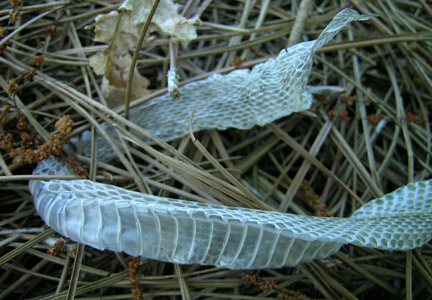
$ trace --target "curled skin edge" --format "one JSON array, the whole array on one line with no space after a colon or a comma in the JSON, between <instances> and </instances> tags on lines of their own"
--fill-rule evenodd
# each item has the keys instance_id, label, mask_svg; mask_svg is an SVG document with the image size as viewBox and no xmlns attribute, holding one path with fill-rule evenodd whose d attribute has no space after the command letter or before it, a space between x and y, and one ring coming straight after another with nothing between
<instances>
[{"instance_id":1,"label":"curled skin edge","mask_svg":"<svg viewBox=\"0 0 432 300\"><path fill-rule=\"evenodd\" d=\"M256 125L263 126L285 116L309 109L314 99L310 92L318 89L306 87L312 66L314 52L330 41L337 33L351 22L369 19L372 16L361 16L355 10L345 9L337 14L316 40L300 43L294 46L282 50L276 58L254 66L251 70L245 69L236 70L225 75L215 74L206 79L190 83L180 88L181 101L176 100L167 93L131 110L128 119L151 134L165 141L169 141L188 135L188 121L191 110L195 109L192 125L195 131L211 129L224 130L228 128L249 129ZM96 136L97 156L99 161L106 162L116 157L115 153L107 146L104 137ZM83 154L89 156L91 152L91 134L88 130L82 134ZM115 128L105 122L101 124L109 136L117 136ZM170 70L170 79L175 74ZM71 141L76 144L76 139Z\"/></svg>"}]
</instances>

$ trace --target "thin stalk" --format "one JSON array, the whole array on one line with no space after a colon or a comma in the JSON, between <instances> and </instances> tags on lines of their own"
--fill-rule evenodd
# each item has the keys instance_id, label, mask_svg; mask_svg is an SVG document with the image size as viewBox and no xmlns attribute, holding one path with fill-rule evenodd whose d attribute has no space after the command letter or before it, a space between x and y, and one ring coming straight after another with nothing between
<instances>
[{"instance_id":1,"label":"thin stalk","mask_svg":"<svg viewBox=\"0 0 432 300\"><path fill-rule=\"evenodd\" d=\"M154 0L151 9L144 25L140 33L132 58L128 75L125 98L125 105L124 116L127 120L129 116L129 106L131 99L132 83L138 56L141 46L152 20L154 14L159 4L160 0Z\"/></svg>"}]
</instances>

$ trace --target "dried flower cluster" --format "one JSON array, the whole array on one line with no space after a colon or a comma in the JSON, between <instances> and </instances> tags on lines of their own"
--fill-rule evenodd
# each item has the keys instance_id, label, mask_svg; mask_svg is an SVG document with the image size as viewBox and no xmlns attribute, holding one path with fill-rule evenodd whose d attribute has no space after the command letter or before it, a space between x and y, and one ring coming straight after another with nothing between
<instances>
[{"instance_id":1,"label":"dried flower cluster","mask_svg":"<svg viewBox=\"0 0 432 300\"><path fill-rule=\"evenodd\" d=\"M35 56L34 62L33 60L34 65L39 66L44 62L44 57L42 56L37 56L36 58Z\"/></svg>"},{"instance_id":2,"label":"dried flower cluster","mask_svg":"<svg viewBox=\"0 0 432 300\"><path fill-rule=\"evenodd\" d=\"M14 94L21 95L22 93L22 88L17 82L15 79L13 79L9 81L9 84L6 90L6 93L10 96L12 96Z\"/></svg>"},{"instance_id":3,"label":"dried flower cluster","mask_svg":"<svg viewBox=\"0 0 432 300\"><path fill-rule=\"evenodd\" d=\"M129 275L132 286L131 290L132 294L134 300L137 300L142 299L142 295L143 293L141 288L138 283L139 279L137 275L137 270L139 266L140 261L140 257L132 257L131 261L129 261L128 266Z\"/></svg>"},{"instance_id":4,"label":"dried flower cluster","mask_svg":"<svg viewBox=\"0 0 432 300\"><path fill-rule=\"evenodd\" d=\"M305 295L300 292L301 291L282 290L276 287L276 282L272 279L268 280L264 280L257 275L247 274L243 274L241 278L242 278L242 280L246 282L251 283L257 286L265 293L267 293L273 291L273 290L277 292L277 299L299 300L303 300L305 296Z\"/></svg>"},{"instance_id":5,"label":"dried flower cluster","mask_svg":"<svg viewBox=\"0 0 432 300\"><path fill-rule=\"evenodd\" d=\"M9 23L11 24L15 24L20 14L20 9L23 4L21 0L11 0L8 2L14 6L12 10L9 11Z\"/></svg>"},{"instance_id":6,"label":"dried flower cluster","mask_svg":"<svg viewBox=\"0 0 432 300\"><path fill-rule=\"evenodd\" d=\"M72 156L70 156L65 159L69 166L70 167L72 168L74 173L78 175L82 178L85 179L89 177L88 170L87 166L86 166L79 164L77 158Z\"/></svg>"},{"instance_id":7,"label":"dried flower cluster","mask_svg":"<svg viewBox=\"0 0 432 300\"><path fill-rule=\"evenodd\" d=\"M374 125L379 124L377 123L385 118L385 115L381 113L379 114L372 114L368 116L368 120L370 124Z\"/></svg>"},{"instance_id":8,"label":"dried flower cluster","mask_svg":"<svg viewBox=\"0 0 432 300\"><path fill-rule=\"evenodd\" d=\"M424 123L423 118L421 117L419 117L415 115L411 112L407 112L406 115L406 121L408 122L412 122L419 125L423 125Z\"/></svg>"},{"instance_id":9,"label":"dried flower cluster","mask_svg":"<svg viewBox=\"0 0 432 300\"><path fill-rule=\"evenodd\" d=\"M24 72L21 76L16 79L14 79L10 80L7 88L5 92L6 92L12 99L14 95L18 95L19 96L23 93L23 89L22 85L23 81L29 81L33 80L36 75L37 74L35 69L30 70L32 71L24 71Z\"/></svg>"},{"instance_id":10,"label":"dried flower cluster","mask_svg":"<svg viewBox=\"0 0 432 300\"><path fill-rule=\"evenodd\" d=\"M234 66L235 70L240 69L242 68L242 64L244 61L241 57L237 56L236 57L235 55L234 60L231 64L230 62L230 66Z\"/></svg>"},{"instance_id":11,"label":"dried flower cluster","mask_svg":"<svg viewBox=\"0 0 432 300\"><path fill-rule=\"evenodd\" d=\"M259 288L264 292L267 293L275 289L276 283L274 280L264 280L257 275L245 274L243 275L242 276L242 280L253 284L260 287Z\"/></svg>"},{"instance_id":12,"label":"dried flower cluster","mask_svg":"<svg viewBox=\"0 0 432 300\"><path fill-rule=\"evenodd\" d=\"M348 124L351 120L351 117L349 117L349 112L346 110L342 110L338 113L338 117L344 122Z\"/></svg>"},{"instance_id":13,"label":"dried flower cluster","mask_svg":"<svg viewBox=\"0 0 432 300\"><path fill-rule=\"evenodd\" d=\"M351 117L349 117L349 112L346 110L342 110L337 113L333 110L330 110L328 113L329 118L333 120L334 119L336 119L336 117L340 118L342 121L348 124L351 120Z\"/></svg>"},{"instance_id":14,"label":"dried flower cluster","mask_svg":"<svg viewBox=\"0 0 432 300\"><path fill-rule=\"evenodd\" d=\"M299 189L300 194L315 211L317 216L324 217L333 217L334 213L328 211L327 208L326 204L324 203L319 202L319 197L312 188L307 180L304 180L300 186Z\"/></svg>"},{"instance_id":15,"label":"dried flower cluster","mask_svg":"<svg viewBox=\"0 0 432 300\"><path fill-rule=\"evenodd\" d=\"M345 95L341 96L341 98L342 102L349 106L352 106L356 100L358 98L355 96L350 96Z\"/></svg>"},{"instance_id":16,"label":"dried flower cluster","mask_svg":"<svg viewBox=\"0 0 432 300\"><path fill-rule=\"evenodd\" d=\"M279 292L277 296L278 299L298 300L303 300L305 299L305 295L299 291L290 291L288 292Z\"/></svg>"},{"instance_id":17,"label":"dried flower cluster","mask_svg":"<svg viewBox=\"0 0 432 300\"><path fill-rule=\"evenodd\" d=\"M261 284L260 288L264 293L267 293L274 289L276 285L276 282L273 280L267 280L265 281L264 281L262 285Z\"/></svg>"},{"instance_id":18,"label":"dried flower cluster","mask_svg":"<svg viewBox=\"0 0 432 300\"><path fill-rule=\"evenodd\" d=\"M57 130L56 132L51 134L48 141L42 144L40 142L36 133L30 133L27 129L27 118L23 115L18 115L16 127L20 133L20 141L14 140L14 134L5 130L6 124L10 121L8 115L11 107L7 105L2 109L0 117L1 126L0 129L0 148L8 153L11 158L13 158L13 164L22 165L26 163L33 163L42 161L48 159L52 154L59 155L63 147L68 141L67 135L71 132L73 126L73 122L69 115L65 115L56 122L55 126Z\"/></svg>"},{"instance_id":19,"label":"dried flower cluster","mask_svg":"<svg viewBox=\"0 0 432 300\"><path fill-rule=\"evenodd\" d=\"M66 249L64 241L60 240L56 242L54 246L49 248L47 251L48 254L52 256L56 256L62 252L64 252Z\"/></svg>"},{"instance_id":20,"label":"dried flower cluster","mask_svg":"<svg viewBox=\"0 0 432 300\"><path fill-rule=\"evenodd\" d=\"M241 276L242 280L255 285L259 285L260 280L257 275L245 274Z\"/></svg>"}]
</instances>

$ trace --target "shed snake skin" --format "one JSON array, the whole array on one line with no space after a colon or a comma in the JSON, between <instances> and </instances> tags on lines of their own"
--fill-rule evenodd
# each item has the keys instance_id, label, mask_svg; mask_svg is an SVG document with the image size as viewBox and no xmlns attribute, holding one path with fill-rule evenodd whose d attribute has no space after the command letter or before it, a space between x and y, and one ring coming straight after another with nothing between
<instances>
[{"instance_id":1,"label":"shed snake skin","mask_svg":"<svg viewBox=\"0 0 432 300\"><path fill-rule=\"evenodd\" d=\"M279 268L285 266L294 266L301 262L324 258L338 251L342 245L349 244L386 250L406 250L422 246L432 238L432 180L411 183L375 200L370 201L348 218L325 218L206 204L158 197L127 190L111 185L84 180L52 180L48 181L32 180L29 185L37 210L44 221L56 231L73 240L102 250L106 249L173 263L211 265L235 269ZM303 111L310 107L312 98L306 87L311 68L313 52L332 39L338 32L352 21L369 19L350 9L345 9L334 18L317 40L299 44L282 51L277 58L256 66L251 70L237 70L227 75L214 75L207 79L186 85L181 90L182 97L180 101L172 100L168 95L162 96L132 111L131 116L132 121L165 141L169 141L188 134L188 115L193 107L197 108L192 122L194 130L237 128L244 129L266 124L295 112ZM63 163L51 158L37 166L33 174L72 175L72 171ZM112 158L112 152L101 138L98 143L98 160L107 161ZM105 130L115 132L107 124L103 124ZM84 133L83 139L89 141L90 133Z\"/></svg>"}]
</instances>

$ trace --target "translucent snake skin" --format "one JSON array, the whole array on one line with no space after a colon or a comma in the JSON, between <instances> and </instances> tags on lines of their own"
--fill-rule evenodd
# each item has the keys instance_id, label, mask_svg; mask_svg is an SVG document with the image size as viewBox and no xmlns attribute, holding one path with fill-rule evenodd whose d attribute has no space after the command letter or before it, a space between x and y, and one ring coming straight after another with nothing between
<instances>
[{"instance_id":1,"label":"translucent snake skin","mask_svg":"<svg viewBox=\"0 0 432 300\"><path fill-rule=\"evenodd\" d=\"M43 220L56 231L73 240L103 250L122 251L131 255L177 263L211 265L235 269L277 268L326 257L338 251L343 244L350 244L387 250L406 250L421 246L432 238L432 180L411 183L365 205L348 218L325 218L213 205L159 197L127 190L111 185L84 180L52 180L48 181L32 180L29 185L38 211ZM311 101L304 89L311 69L313 52L332 38L351 21L369 19L348 8L337 15L316 41L302 43L282 51L278 58L256 66L251 71L239 70L225 76L218 75L186 86L181 90L183 100L173 101L167 96L163 96L133 111L131 119L147 130L167 141L187 134L188 118L192 107L196 107L193 123L195 131L211 128L224 129L229 127L250 128L256 124L263 125L284 116L309 108ZM74 173L63 163L51 158L37 166L33 174L69 175ZM99 141L99 159L109 160L111 150L103 148L103 141ZM212 96L218 90L217 97Z\"/></svg>"}]
</instances>

